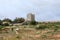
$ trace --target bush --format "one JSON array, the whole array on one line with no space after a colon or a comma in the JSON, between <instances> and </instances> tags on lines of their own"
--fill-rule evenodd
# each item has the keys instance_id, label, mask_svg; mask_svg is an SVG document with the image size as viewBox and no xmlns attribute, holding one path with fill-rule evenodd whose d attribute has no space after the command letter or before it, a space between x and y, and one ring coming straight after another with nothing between
<instances>
[{"instance_id":1,"label":"bush","mask_svg":"<svg viewBox=\"0 0 60 40\"><path fill-rule=\"evenodd\" d=\"M4 27L0 25L0 30Z\"/></svg>"},{"instance_id":2,"label":"bush","mask_svg":"<svg viewBox=\"0 0 60 40\"><path fill-rule=\"evenodd\" d=\"M48 36L45 35L41 35L42 38L46 38Z\"/></svg>"},{"instance_id":3,"label":"bush","mask_svg":"<svg viewBox=\"0 0 60 40\"><path fill-rule=\"evenodd\" d=\"M1 21L3 22L7 22L12 23L12 20L8 18L6 18Z\"/></svg>"},{"instance_id":4,"label":"bush","mask_svg":"<svg viewBox=\"0 0 60 40\"><path fill-rule=\"evenodd\" d=\"M35 21L30 21L32 22L28 22L28 24L32 25L36 25L38 23Z\"/></svg>"},{"instance_id":5,"label":"bush","mask_svg":"<svg viewBox=\"0 0 60 40\"><path fill-rule=\"evenodd\" d=\"M27 22L23 22L22 25L28 25L28 23Z\"/></svg>"},{"instance_id":6,"label":"bush","mask_svg":"<svg viewBox=\"0 0 60 40\"><path fill-rule=\"evenodd\" d=\"M15 18L13 21L13 23L22 23L26 20L23 18Z\"/></svg>"},{"instance_id":7,"label":"bush","mask_svg":"<svg viewBox=\"0 0 60 40\"><path fill-rule=\"evenodd\" d=\"M44 25L38 25L40 26L36 27L36 29L43 29L50 28L48 26Z\"/></svg>"},{"instance_id":8,"label":"bush","mask_svg":"<svg viewBox=\"0 0 60 40\"><path fill-rule=\"evenodd\" d=\"M9 26L9 24L8 23L4 23L4 24L1 25L3 26Z\"/></svg>"},{"instance_id":9,"label":"bush","mask_svg":"<svg viewBox=\"0 0 60 40\"><path fill-rule=\"evenodd\" d=\"M2 24L2 20L0 20L0 26Z\"/></svg>"},{"instance_id":10,"label":"bush","mask_svg":"<svg viewBox=\"0 0 60 40\"><path fill-rule=\"evenodd\" d=\"M54 32L56 32L59 28L59 26L55 26L54 28Z\"/></svg>"}]
</instances>

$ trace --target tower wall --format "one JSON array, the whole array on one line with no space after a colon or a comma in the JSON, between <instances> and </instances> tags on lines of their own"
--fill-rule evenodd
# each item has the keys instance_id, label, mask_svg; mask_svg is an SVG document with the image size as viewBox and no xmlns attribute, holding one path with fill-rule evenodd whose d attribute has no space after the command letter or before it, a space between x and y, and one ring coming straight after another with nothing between
<instances>
[{"instance_id":1,"label":"tower wall","mask_svg":"<svg viewBox=\"0 0 60 40\"><path fill-rule=\"evenodd\" d=\"M27 14L27 21L35 21L35 15L31 13Z\"/></svg>"}]
</instances>

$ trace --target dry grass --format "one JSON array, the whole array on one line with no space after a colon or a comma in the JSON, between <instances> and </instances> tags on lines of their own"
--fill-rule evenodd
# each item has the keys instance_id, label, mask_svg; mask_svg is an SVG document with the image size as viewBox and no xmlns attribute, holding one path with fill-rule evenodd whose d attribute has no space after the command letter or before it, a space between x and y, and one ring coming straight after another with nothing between
<instances>
[{"instance_id":1,"label":"dry grass","mask_svg":"<svg viewBox=\"0 0 60 40\"><path fill-rule=\"evenodd\" d=\"M18 31L19 34L17 36L17 33L16 35L14 31L10 33L3 35L3 36L3 38L2 39L0 38L0 40L54 40L60 40L60 33L56 32L53 32L53 30L46 30L48 29L44 30L37 30L34 28L20 28ZM1 34L0 36L1 35L2 36Z\"/></svg>"}]
</instances>

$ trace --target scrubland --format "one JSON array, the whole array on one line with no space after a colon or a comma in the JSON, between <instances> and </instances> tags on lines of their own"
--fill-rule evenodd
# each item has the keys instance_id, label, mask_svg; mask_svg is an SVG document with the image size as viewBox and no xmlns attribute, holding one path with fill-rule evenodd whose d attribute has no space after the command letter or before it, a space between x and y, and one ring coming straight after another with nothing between
<instances>
[{"instance_id":1,"label":"scrubland","mask_svg":"<svg viewBox=\"0 0 60 40\"><path fill-rule=\"evenodd\" d=\"M11 26L6 26L11 28L5 31L8 31L6 32L0 32L0 40L60 40L60 23L39 23L36 25L21 25ZM18 28L20 29L17 31L18 33L17 35L15 29ZM13 31L10 29L13 28Z\"/></svg>"}]
</instances>

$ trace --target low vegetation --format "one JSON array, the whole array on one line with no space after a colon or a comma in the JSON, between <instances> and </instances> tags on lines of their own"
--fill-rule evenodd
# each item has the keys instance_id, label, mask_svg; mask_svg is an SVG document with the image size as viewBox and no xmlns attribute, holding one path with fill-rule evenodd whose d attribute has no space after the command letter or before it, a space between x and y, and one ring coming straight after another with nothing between
<instances>
[{"instance_id":1,"label":"low vegetation","mask_svg":"<svg viewBox=\"0 0 60 40\"><path fill-rule=\"evenodd\" d=\"M44 25L40 25L37 27L35 28L37 29L40 30L38 29L43 30L49 28L48 26Z\"/></svg>"},{"instance_id":2,"label":"low vegetation","mask_svg":"<svg viewBox=\"0 0 60 40\"><path fill-rule=\"evenodd\" d=\"M0 25L0 30L4 27Z\"/></svg>"},{"instance_id":3,"label":"low vegetation","mask_svg":"<svg viewBox=\"0 0 60 40\"><path fill-rule=\"evenodd\" d=\"M8 40L52 40L52 39L57 40L60 39L60 22L48 22L47 24L46 22L36 22L36 21L32 21L32 22L24 22L25 20L24 18L16 18L16 19L14 19L13 21L9 19L0 20L0 32L1 30L3 31L2 34L0 33L0 36L3 34L3 37L4 37L2 40L7 40L8 39ZM18 30L18 34L16 34L15 30L16 28L19 28L19 30ZM10 24L19 24L19 25L16 26L14 25L13 26L10 26ZM5 33L6 30L8 33ZM4 29L7 26L7 28L6 29ZM6 39L4 39L6 37ZM3 27L3 30L2 30ZM10 27L8 28L8 27ZM10 28L10 30L9 29ZM12 31L12 30L14 30ZM20 24L21 24L21 25ZM13 29L12 28L13 28ZM7 30L6 29L7 29ZM58 36L59 35L59 36Z\"/></svg>"}]
</instances>

